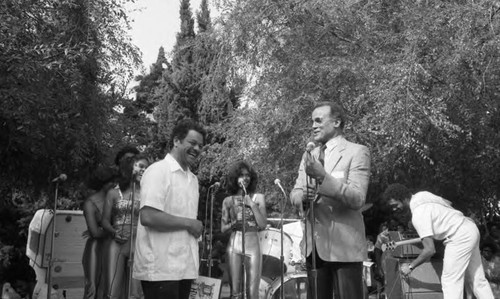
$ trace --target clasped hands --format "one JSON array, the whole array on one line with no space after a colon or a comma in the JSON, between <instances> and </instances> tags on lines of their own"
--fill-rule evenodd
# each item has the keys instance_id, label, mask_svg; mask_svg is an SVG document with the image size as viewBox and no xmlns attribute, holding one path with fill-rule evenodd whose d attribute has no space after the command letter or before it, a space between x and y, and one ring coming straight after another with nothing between
<instances>
[{"instance_id":1,"label":"clasped hands","mask_svg":"<svg viewBox=\"0 0 500 299\"><path fill-rule=\"evenodd\" d=\"M237 203L237 204L242 205L240 204L244 203L246 207L247 206L251 208L252 207L256 205L256 203L252 201L249 195L242 196L243 199L236 199Z\"/></svg>"},{"instance_id":2,"label":"clasped hands","mask_svg":"<svg viewBox=\"0 0 500 299\"><path fill-rule=\"evenodd\" d=\"M125 243L129 240L130 236L130 232L126 230L118 230L113 234L113 238L117 243L121 244Z\"/></svg>"}]
</instances>

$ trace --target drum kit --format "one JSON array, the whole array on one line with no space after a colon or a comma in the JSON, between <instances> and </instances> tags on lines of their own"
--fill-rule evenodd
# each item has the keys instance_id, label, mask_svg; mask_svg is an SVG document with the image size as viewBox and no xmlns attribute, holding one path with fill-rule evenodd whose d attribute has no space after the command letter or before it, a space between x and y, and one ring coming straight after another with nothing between
<instances>
[{"instance_id":1,"label":"drum kit","mask_svg":"<svg viewBox=\"0 0 500 299\"><path fill-rule=\"evenodd\" d=\"M259 292L259 299L306 299L308 282L307 274L305 264L305 258L301 252L300 245L303 235L302 220L298 219L283 219L283 211L284 205L282 205L281 218L267 218L269 222L277 221L281 225L280 229L273 228L268 225L266 229L259 232L259 238L262 257L262 271ZM210 204L210 212L206 206L205 217L206 223L213 223L213 204L216 191L220 184L215 182L209 189L207 196L211 193ZM212 226L210 226L208 234L209 235L208 248L203 247L204 254L206 249L210 252L212 249ZM211 270L212 266L211 253L208 253L208 273L211 277ZM286 199L286 195L278 179L274 181L280 188Z\"/></svg>"},{"instance_id":2,"label":"drum kit","mask_svg":"<svg viewBox=\"0 0 500 299\"><path fill-rule=\"evenodd\" d=\"M261 281L259 291L259 299L276 299L280 298L281 288L283 289L284 298L291 299L305 299L307 296L307 274L305 270L305 259L301 254L299 245L302 237L302 230L300 221L295 222L283 225L283 244L284 268L281 267L281 233L280 229L268 228L259 233L261 251L263 256ZM284 269L284 273L281 273L281 269ZM284 276L282 280L281 275Z\"/></svg>"}]
</instances>

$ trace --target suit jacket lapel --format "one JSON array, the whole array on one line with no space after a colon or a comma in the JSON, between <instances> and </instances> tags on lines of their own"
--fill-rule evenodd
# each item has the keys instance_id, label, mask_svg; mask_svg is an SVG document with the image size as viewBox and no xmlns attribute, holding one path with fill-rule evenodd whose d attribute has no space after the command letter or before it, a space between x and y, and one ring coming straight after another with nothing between
<instances>
[{"instance_id":1,"label":"suit jacket lapel","mask_svg":"<svg viewBox=\"0 0 500 299\"><path fill-rule=\"evenodd\" d=\"M346 146L346 140L342 137L339 141L339 142L334 149L332 149L330 161L328 162L326 166L325 170L329 175L333 171L342 157Z\"/></svg>"}]
</instances>

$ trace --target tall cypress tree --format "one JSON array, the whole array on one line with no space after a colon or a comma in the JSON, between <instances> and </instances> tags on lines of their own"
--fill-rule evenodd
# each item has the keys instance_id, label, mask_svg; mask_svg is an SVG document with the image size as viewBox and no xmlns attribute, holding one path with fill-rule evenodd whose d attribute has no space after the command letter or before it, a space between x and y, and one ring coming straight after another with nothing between
<instances>
[{"instance_id":1,"label":"tall cypress tree","mask_svg":"<svg viewBox=\"0 0 500 299\"><path fill-rule=\"evenodd\" d=\"M159 86L162 77L164 65L169 69L170 66L165 56L165 51L163 47L160 46L156 62L151 65L149 74L136 77L136 80L141 80L138 86L134 88L136 95L136 99L135 104L138 109L144 111L148 113L152 113L154 108L158 104L155 100L154 93L157 86Z\"/></svg>"},{"instance_id":2,"label":"tall cypress tree","mask_svg":"<svg viewBox=\"0 0 500 299\"><path fill-rule=\"evenodd\" d=\"M215 126L228 116L234 108L238 106L239 97L241 92L243 80L238 79L233 80L231 84L227 84L227 78L228 72L222 70L228 66L227 58L219 56L223 42L218 38L221 32L213 28L207 0L202 0L200 4L200 9L197 15L198 31L194 53L194 62L196 69L199 85L199 89L201 90L202 98L198 106L200 121L203 121L209 128ZM221 142L224 138L211 135L212 141Z\"/></svg>"},{"instance_id":3,"label":"tall cypress tree","mask_svg":"<svg viewBox=\"0 0 500 299\"><path fill-rule=\"evenodd\" d=\"M199 119L198 112L198 105L201 95L193 61L193 50L195 42L194 21L193 15L191 11L189 0L182 0L180 4L180 30L177 35L176 44L174 45L173 54L171 65L171 72L163 73L163 79L157 90L164 93L161 101L158 106L156 116L159 123L159 129L158 134L167 140L173 125L179 120L185 118Z\"/></svg>"},{"instance_id":4,"label":"tall cypress tree","mask_svg":"<svg viewBox=\"0 0 500 299\"><path fill-rule=\"evenodd\" d=\"M210 13L207 0L202 0L201 4L200 5L200 10L197 15L198 31L199 34L205 32L211 28L211 22Z\"/></svg>"},{"instance_id":5,"label":"tall cypress tree","mask_svg":"<svg viewBox=\"0 0 500 299\"><path fill-rule=\"evenodd\" d=\"M177 36L177 42L174 48L174 54L172 63L173 71L171 78L175 88L173 97L171 102L174 114L174 121L187 117L189 118L198 119L198 103L201 96L198 86L197 78L195 75L195 66L193 62L193 55L195 42L194 23L189 0L182 0L180 8L181 29Z\"/></svg>"},{"instance_id":6,"label":"tall cypress tree","mask_svg":"<svg viewBox=\"0 0 500 299\"><path fill-rule=\"evenodd\" d=\"M173 50L174 56L173 54L172 64L175 72L184 66L192 62L192 47L194 40L195 36L194 27L194 19L192 14L189 0L181 0L179 13L180 15L180 30L177 34L176 39L176 43Z\"/></svg>"}]
</instances>

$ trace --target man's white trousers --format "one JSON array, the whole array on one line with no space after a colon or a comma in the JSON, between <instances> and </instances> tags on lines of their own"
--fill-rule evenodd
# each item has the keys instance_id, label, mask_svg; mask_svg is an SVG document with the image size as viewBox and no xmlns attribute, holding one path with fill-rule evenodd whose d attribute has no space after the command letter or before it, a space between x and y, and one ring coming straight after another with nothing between
<instances>
[{"instance_id":1,"label":"man's white trousers","mask_svg":"<svg viewBox=\"0 0 500 299\"><path fill-rule=\"evenodd\" d=\"M441 279L443 294L444 299L463 299L464 287L464 280L477 299L494 299L490 286L485 277L484 270L482 265L479 247L480 234L474 222L470 219L466 218L463 223L455 233L444 241L445 251L443 265L443 271Z\"/></svg>"}]
</instances>

